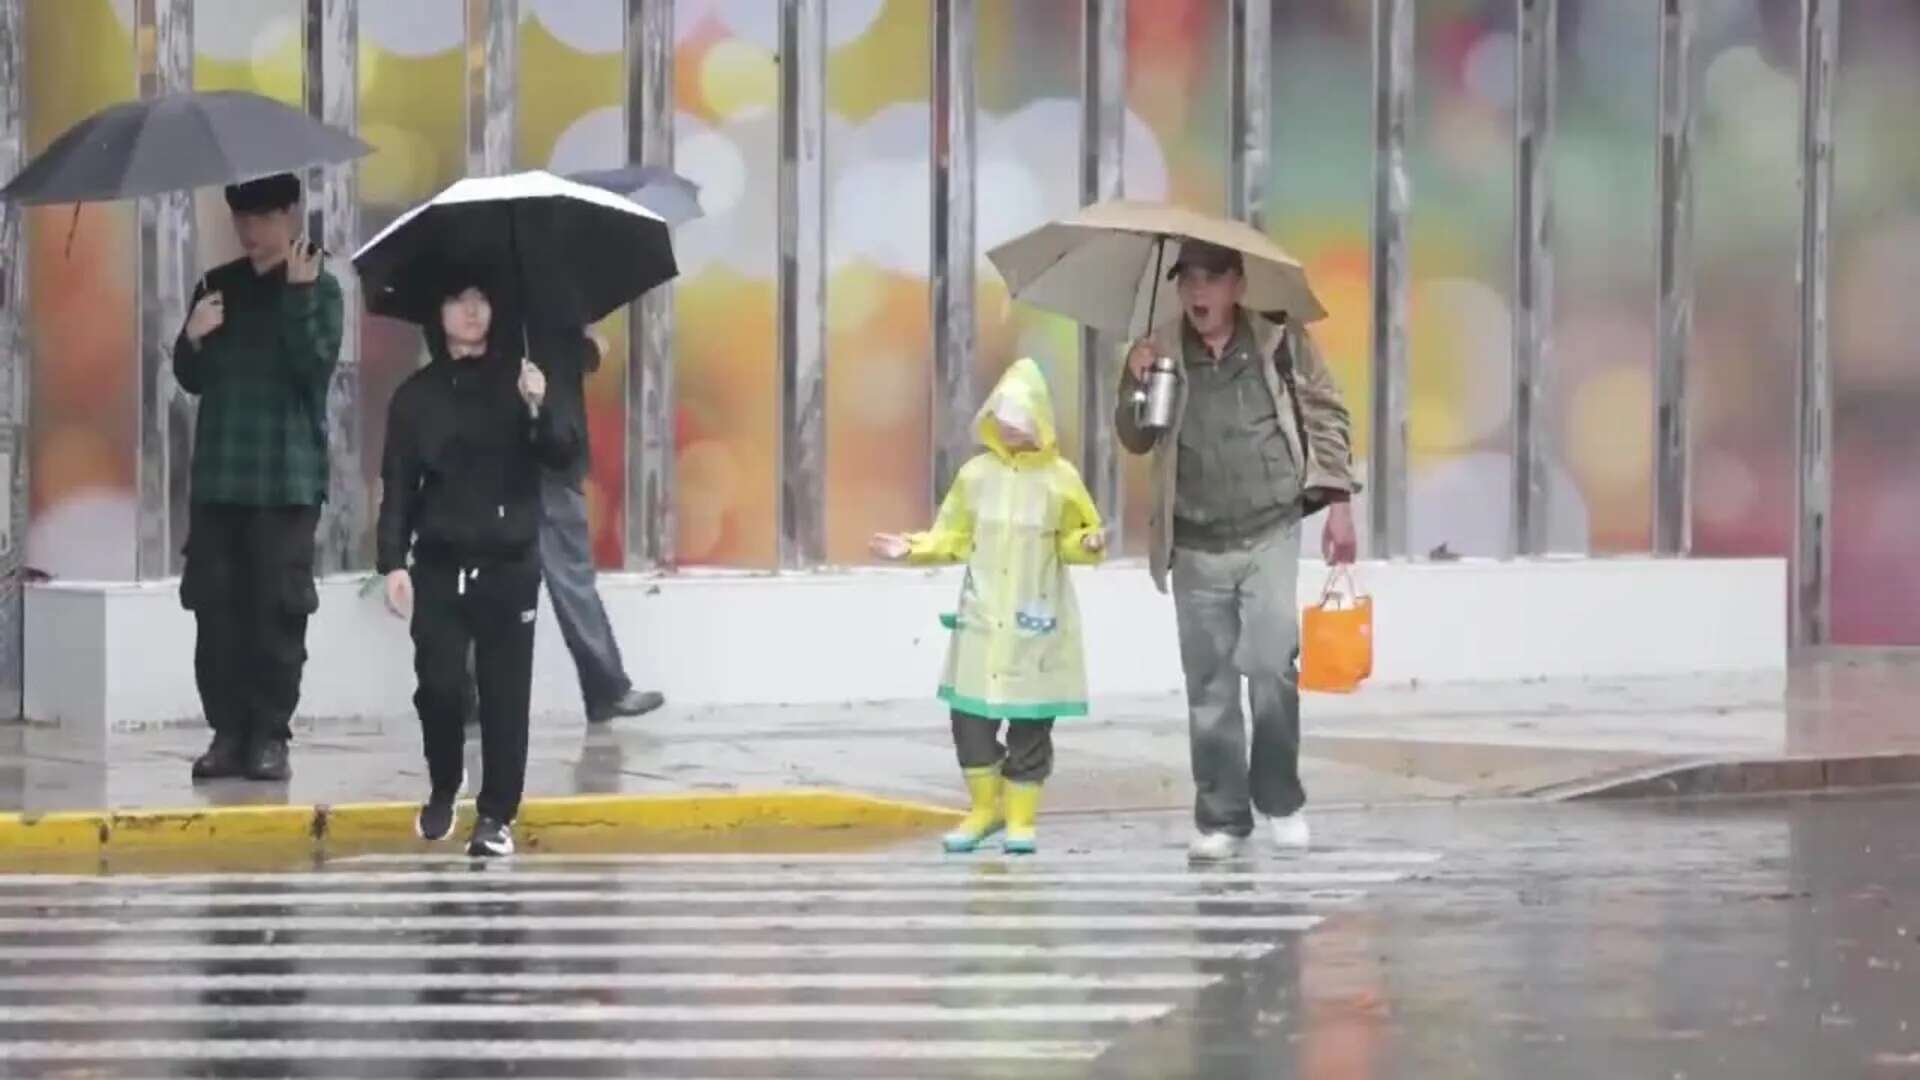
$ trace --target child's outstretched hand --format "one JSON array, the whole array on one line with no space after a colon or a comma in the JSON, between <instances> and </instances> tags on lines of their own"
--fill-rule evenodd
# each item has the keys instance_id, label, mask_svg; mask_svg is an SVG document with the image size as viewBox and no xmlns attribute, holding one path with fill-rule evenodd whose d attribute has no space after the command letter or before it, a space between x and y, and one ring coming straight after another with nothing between
<instances>
[{"instance_id":1,"label":"child's outstretched hand","mask_svg":"<svg viewBox=\"0 0 1920 1080\"><path fill-rule=\"evenodd\" d=\"M1086 552L1094 554L1102 552L1107 547L1107 535L1105 530L1098 530L1087 534L1082 538L1081 545Z\"/></svg>"},{"instance_id":2,"label":"child's outstretched hand","mask_svg":"<svg viewBox=\"0 0 1920 1080\"><path fill-rule=\"evenodd\" d=\"M877 533L870 540L870 550L877 556L884 559L895 561L906 558L910 552L911 547L907 537L898 534Z\"/></svg>"}]
</instances>

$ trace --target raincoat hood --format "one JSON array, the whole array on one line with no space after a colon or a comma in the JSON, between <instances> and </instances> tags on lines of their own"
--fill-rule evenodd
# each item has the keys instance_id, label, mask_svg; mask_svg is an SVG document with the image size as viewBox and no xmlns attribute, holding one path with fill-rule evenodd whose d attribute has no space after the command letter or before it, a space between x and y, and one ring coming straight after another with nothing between
<instances>
[{"instance_id":1,"label":"raincoat hood","mask_svg":"<svg viewBox=\"0 0 1920 1080\"><path fill-rule=\"evenodd\" d=\"M1005 372L976 415L975 426L979 442L1003 460L1025 464L1049 461L1058 456L1056 421L1050 391L1039 365L1032 358L1021 358ZM998 427L1003 424L1032 434L1038 449L1016 451L1004 444Z\"/></svg>"}]
</instances>

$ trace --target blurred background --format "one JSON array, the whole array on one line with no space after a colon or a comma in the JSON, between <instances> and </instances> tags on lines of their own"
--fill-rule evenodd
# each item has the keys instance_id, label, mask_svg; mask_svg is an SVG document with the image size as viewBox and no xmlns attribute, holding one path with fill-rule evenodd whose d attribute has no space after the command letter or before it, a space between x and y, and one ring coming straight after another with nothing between
<instances>
[{"instance_id":1,"label":"blurred background","mask_svg":"<svg viewBox=\"0 0 1920 1080\"><path fill-rule=\"evenodd\" d=\"M1783 555L1792 534L1798 0L1697 0L1694 550L1701 555ZM929 147L931 5L923 0L835 0L828 5L829 559L862 562L868 532L916 526L930 515ZM676 17L677 168L700 183L708 216L677 235L679 553L683 564L771 568L776 535L776 10L772 0L677 0ZM1514 70L1514 0L1419 0L1412 129L1412 540L1416 553L1502 554L1507 526ZM1609 0L1561 0L1555 191L1552 550L1605 556L1649 549L1655 197L1656 22L1648 6ZM1920 154L1906 112L1920 96L1920 6L1904 0L1854 0L1845 7L1838 107L1832 340L1838 380L1834 627L1844 643L1920 643L1919 475L1920 309ZM132 578L136 396L133 210L86 207L66 257L71 208L36 210L30 220L33 425L31 563L66 578ZM1289 0L1273 10L1271 233L1305 263L1332 316L1315 329L1356 415L1356 454L1368 453L1368 204L1371 188L1369 0ZM1080 4L979 0L979 251L1077 206ZM360 133L379 150L360 167L364 236L464 173L465 2L410 0L361 5ZM1218 212L1226 207L1226 0L1155 0L1130 4L1125 191ZM517 165L566 171L621 163L623 0L522 0ZM34 0L28 6L28 152L136 86L131 0ZM297 0L196 0L194 79L200 88L245 88L298 103L301 41ZM1080 443L1075 327L1012 303L983 254L978 285L980 386L1021 355L1035 356L1053 381L1068 453ZM601 330L613 349L589 391L594 453L589 493L602 565L620 564L624 330L617 317ZM367 318L362 330L364 470L375 477L387 398L423 355L412 327ZM209 264L234 254L218 191L201 195L200 250ZM1127 500L1137 523L1145 473L1130 462Z\"/></svg>"}]
</instances>

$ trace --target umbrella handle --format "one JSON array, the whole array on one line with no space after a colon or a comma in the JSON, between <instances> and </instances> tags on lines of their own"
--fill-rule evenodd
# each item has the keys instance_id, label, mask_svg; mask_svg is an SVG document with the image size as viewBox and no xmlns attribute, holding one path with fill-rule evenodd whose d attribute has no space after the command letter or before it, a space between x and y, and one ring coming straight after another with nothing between
<instances>
[{"instance_id":1,"label":"umbrella handle","mask_svg":"<svg viewBox=\"0 0 1920 1080\"><path fill-rule=\"evenodd\" d=\"M520 318L520 328L522 332L522 350L523 363L532 364L531 358L530 335L527 316L523 313ZM525 402L530 420L538 420L540 413L540 406L532 402ZM524 293L522 289L522 303L524 307Z\"/></svg>"},{"instance_id":2,"label":"umbrella handle","mask_svg":"<svg viewBox=\"0 0 1920 1080\"><path fill-rule=\"evenodd\" d=\"M516 306L522 337L522 358L524 363L531 363L530 329L531 314L528 303L522 262L518 250L517 221L518 214L510 202L507 207L509 222L510 258L513 265L516 297ZM530 419L538 421L539 406L529 401L527 407Z\"/></svg>"},{"instance_id":3,"label":"umbrella handle","mask_svg":"<svg viewBox=\"0 0 1920 1080\"><path fill-rule=\"evenodd\" d=\"M81 202L75 202L65 245L63 257L70 259L74 242L80 222L82 206Z\"/></svg>"},{"instance_id":4,"label":"umbrella handle","mask_svg":"<svg viewBox=\"0 0 1920 1080\"><path fill-rule=\"evenodd\" d=\"M1149 307L1146 325L1142 336L1151 334L1154 329L1154 321L1157 304L1157 297L1160 285L1167 239L1164 234L1157 238L1156 247L1155 269L1150 279Z\"/></svg>"}]
</instances>

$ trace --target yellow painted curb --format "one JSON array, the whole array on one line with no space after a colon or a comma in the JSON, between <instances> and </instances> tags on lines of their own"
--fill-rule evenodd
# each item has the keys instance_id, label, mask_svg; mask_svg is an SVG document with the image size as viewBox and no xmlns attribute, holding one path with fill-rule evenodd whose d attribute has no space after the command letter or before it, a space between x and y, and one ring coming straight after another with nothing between
<instances>
[{"instance_id":1,"label":"yellow painted curb","mask_svg":"<svg viewBox=\"0 0 1920 1080\"><path fill-rule=\"evenodd\" d=\"M165 811L122 811L112 813L106 820L105 843L109 849L272 843L311 843L315 836L315 809L307 806L261 805L241 805Z\"/></svg>"},{"instance_id":2,"label":"yellow painted curb","mask_svg":"<svg viewBox=\"0 0 1920 1080\"><path fill-rule=\"evenodd\" d=\"M381 803L332 806L224 806L177 810L0 814L0 867L8 854L88 854L234 846L300 846L319 851L334 845L364 849L369 845L414 844L414 803ZM527 800L516 826L534 845L542 838L714 832L733 830L924 829L943 827L962 817L958 810L858 793L813 789L764 792L644 795L591 795Z\"/></svg>"},{"instance_id":3,"label":"yellow painted curb","mask_svg":"<svg viewBox=\"0 0 1920 1080\"><path fill-rule=\"evenodd\" d=\"M64 812L44 814L0 814L0 851L27 851L49 853L67 853L97 851L102 847L107 826L103 815L83 812Z\"/></svg>"},{"instance_id":4,"label":"yellow painted curb","mask_svg":"<svg viewBox=\"0 0 1920 1080\"><path fill-rule=\"evenodd\" d=\"M531 830L708 831L747 828L931 827L948 825L963 815L945 808L854 793L810 788L761 793L683 794L632 797L596 795L546 799L528 802L519 822Z\"/></svg>"},{"instance_id":5,"label":"yellow painted curb","mask_svg":"<svg viewBox=\"0 0 1920 1080\"><path fill-rule=\"evenodd\" d=\"M412 803L379 803L317 807L321 823L321 834L326 842L347 845L375 845L395 841L416 841L415 820L420 805Z\"/></svg>"}]
</instances>

